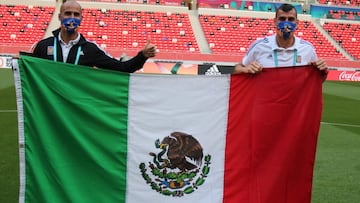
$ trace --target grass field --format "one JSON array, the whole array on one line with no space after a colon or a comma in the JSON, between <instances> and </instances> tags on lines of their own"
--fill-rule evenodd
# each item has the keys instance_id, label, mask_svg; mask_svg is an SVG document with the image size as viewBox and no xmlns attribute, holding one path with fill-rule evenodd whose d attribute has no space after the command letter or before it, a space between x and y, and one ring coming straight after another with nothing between
<instances>
[{"instance_id":1,"label":"grass field","mask_svg":"<svg viewBox=\"0 0 360 203\"><path fill-rule=\"evenodd\" d=\"M313 189L313 203L351 203L360 202L360 83L350 82L325 82L323 91L324 95L324 104L323 117L320 132L316 159ZM0 69L0 176L0 203L13 203L18 202L19 172L19 164L17 140L17 118L15 93L12 74L11 70L5 69Z\"/></svg>"}]
</instances>

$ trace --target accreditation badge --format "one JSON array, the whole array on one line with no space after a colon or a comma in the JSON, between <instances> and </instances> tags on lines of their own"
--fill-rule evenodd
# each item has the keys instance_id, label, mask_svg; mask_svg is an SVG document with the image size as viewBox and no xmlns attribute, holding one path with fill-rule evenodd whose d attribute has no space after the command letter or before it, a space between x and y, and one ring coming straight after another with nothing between
<instances>
[{"instance_id":1,"label":"accreditation badge","mask_svg":"<svg viewBox=\"0 0 360 203\"><path fill-rule=\"evenodd\" d=\"M54 53L54 47L52 46L48 46L47 49L47 55L53 55Z\"/></svg>"}]
</instances>

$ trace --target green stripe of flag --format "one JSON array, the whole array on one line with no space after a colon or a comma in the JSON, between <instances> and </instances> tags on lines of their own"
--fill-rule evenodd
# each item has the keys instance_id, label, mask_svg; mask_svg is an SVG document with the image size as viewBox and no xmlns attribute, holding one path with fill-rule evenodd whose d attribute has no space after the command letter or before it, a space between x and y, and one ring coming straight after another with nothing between
<instances>
[{"instance_id":1,"label":"green stripe of flag","mask_svg":"<svg viewBox=\"0 0 360 203\"><path fill-rule=\"evenodd\" d=\"M38 59L22 55L19 61L22 91L23 103L25 146L25 162L26 185L25 202L57 202L61 203L68 202L105 202L125 202L127 141L127 122L128 88L129 75L117 72L101 70ZM68 75L61 74L65 69Z\"/></svg>"}]
</instances>

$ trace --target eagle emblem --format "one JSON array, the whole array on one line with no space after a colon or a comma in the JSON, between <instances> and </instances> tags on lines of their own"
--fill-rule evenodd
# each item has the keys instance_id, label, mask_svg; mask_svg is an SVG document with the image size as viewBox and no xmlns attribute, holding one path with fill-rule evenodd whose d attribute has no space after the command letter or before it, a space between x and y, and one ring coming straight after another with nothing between
<instances>
[{"instance_id":1,"label":"eagle emblem","mask_svg":"<svg viewBox=\"0 0 360 203\"><path fill-rule=\"evenodd\" d=\"M148 154L152 157L152 161L147 164L141 162L139 166L142 176L148 185L150 183L151 188L161 194L169 196L177 196L177 197L194 192L198 187L204 183L206 178L210 171L210 162L211 156L209 155L204 156L202 147L198 140L191 135L181 132L173 132L168 136L164 137L161 142L159 138L155 142L155 148L159 150L158 152L151 152Z\"/></svg>"}]
</instances>

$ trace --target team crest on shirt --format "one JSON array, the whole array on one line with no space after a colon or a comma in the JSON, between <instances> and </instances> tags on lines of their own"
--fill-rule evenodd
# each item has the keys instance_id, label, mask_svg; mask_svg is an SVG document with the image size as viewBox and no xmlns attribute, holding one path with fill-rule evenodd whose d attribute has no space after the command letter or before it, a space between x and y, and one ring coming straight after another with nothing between
<instances>
[{"instance_id":1,"label":"team crest on shirt","mask_svg":"<svg viewBox=\"0 0 360 203\"><path fill-rule=\"evenodd\" d=\"M54 53L54 46L48 46L47 49L47 55L53 55Z\"/></svg>"},{"instance_id":2,"label":"team crest on shirt","mask_svg":"<svg viewBox=\"0 0 360 203\"><path fill-rule=\"evenodd\" d=\"M195 192L200 186L204 184L207 177L210 171L210 165L211 155L203 155L203 148L196 138L191 135L181 132L173 132L171 135L164 137L161 142L159 138L155 142L155 152L149 152L152 161L140 163L139 167L142 177L153 190L163 195L167 196L180 197Z\"/></svg>"},{"instance_id":3,"label":"team crest on shirt","mask_svg":"<svg viewBox=\"0 0 360 203\"><path fill-rule=\"evenodd\" d=\"M296 63L301 63L301 56L297 56L296 61Z\"/></svg>"}]
</instances>

